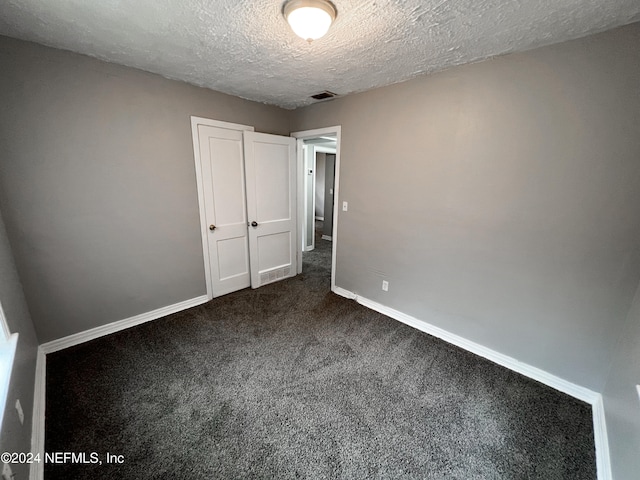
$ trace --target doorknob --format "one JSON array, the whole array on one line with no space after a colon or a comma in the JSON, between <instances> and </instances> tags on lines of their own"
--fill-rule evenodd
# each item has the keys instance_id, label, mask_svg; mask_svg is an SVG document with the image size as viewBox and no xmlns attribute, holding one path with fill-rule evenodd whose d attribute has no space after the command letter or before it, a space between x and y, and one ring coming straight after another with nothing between
<instances>
[{"instance_id":1,"label":"doorknob","mask_svg":"<svg viewBox=\"0 0 640 480\"><path fill-rule=\"evenodd\" d=\"M209 227L210 230L213 231L214 231L216 227L214 226L216 225L211 224Z\"/></svg>"},{"instance_id":2,"label":"doorknob","mask_svg":"<svg viewBox=\"0 0 640 480\"><path fill-rule=\"evenodd\" d=\"M256 226L257 228L258 224L256 221L252 221L251 224L251 226L255 228Z\"/></svg>"}]
</instances>

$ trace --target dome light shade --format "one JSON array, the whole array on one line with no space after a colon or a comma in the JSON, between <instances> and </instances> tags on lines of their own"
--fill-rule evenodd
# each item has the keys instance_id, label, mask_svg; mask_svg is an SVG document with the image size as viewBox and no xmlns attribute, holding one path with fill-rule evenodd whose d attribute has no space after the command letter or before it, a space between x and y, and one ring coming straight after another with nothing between
<instances>
[{"instance_id":1,"label":"dome light shade","mask_svg":"<svg viewBox=\"0 0 640 480\"><path fill-rule=\"evenodd\" d=\"M336 12L335 8L329 1L323 0L291 0L284 5L283 12L284 16L294 32L300 37L310 42L320 38L326 34L336 16Z\"/></svg>"}]
</instances>

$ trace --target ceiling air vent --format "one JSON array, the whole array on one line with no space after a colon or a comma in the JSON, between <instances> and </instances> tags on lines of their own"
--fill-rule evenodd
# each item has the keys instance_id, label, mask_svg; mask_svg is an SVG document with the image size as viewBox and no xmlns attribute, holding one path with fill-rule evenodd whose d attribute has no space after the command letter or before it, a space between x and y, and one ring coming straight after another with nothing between
<instances>
[{"instance_id":1,"label":"ceiling air vent","mask_svg":"<svg viewBox=\"0 0 640 480\"><path fill-rule=\"evenodd\" d=\"M311 94L311 98L318 100L323 100L333 98L337 96L337 94L327 91L325 91L320 93L312 95Z\"/></svg>"}]
</instances>

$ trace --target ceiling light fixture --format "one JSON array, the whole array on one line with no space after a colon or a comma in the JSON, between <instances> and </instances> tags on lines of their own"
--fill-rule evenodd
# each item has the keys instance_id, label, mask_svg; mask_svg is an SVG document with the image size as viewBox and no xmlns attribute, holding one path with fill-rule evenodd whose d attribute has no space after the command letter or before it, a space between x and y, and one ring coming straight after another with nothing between
<instances>
[{"instance_id":1,"label":"ceiling light fixture","mask_svg":"<svg viewBox=\"0 0 640 480\"><path fill-rule=\"evenodd\" d=\"M319 39L325 35L336 17L337 12L333 4L326 0L290 0L284 4L283 11L284 16L294 32L300 37L310 42Z\"/></svg>"}]
</instances>

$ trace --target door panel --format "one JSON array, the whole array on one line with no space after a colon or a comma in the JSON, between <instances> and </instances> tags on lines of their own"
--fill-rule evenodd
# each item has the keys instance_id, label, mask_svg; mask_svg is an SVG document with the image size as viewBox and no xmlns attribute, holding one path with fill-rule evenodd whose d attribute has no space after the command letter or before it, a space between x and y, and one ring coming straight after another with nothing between
<instances>
[{"instance_id":1,"label":"door panel","mask_svg":"<svg viewBox=\"0 0 640 480\"><path fill-rule=\"evenodd\" d=\"M255 174L258 180L255 186L256 218L259 223L286 220L291 220L292 208L290 194L291 190L289 149L287 145L271 144L260 142L254 144L255 156L254 160Z\"/></svg>"},{"instance_id":2,"label":"door panel","mask_svg":"<svg viewBox=\"0 0 640 480\"><path fill-rule=\"evenodd\" d=\"M219 270L219 277L221 281L227 280L241 275L245 275L249 270L247 251L247 239L245 234L239 237L226 239L217 241L217 251Z\"/></svg>"},{"instance_id":3,"label":"door panel","mask_svg":"<svg viewBox=\"0 0 640 480\"><path fill-rule=\"evenodd\" d=\"M271 270L269 269L280 268L290 265L292 261L290 253L290 248L291 236L290 232L282 232L273 234L257 236L258 258L258 267L260 271Z\"/></svg>"},{"instance_id":4,"label":"door panel","mask_svg":"<svg viewBox=\"0 0 640 480\"><path fill-rule=\"evenodd\" d=\"M245 178L243 155L243 133L239 131L202 125L198 125L198 130L205 205L205 213L207 224L216 227L212 230L208 230L208 239L213 297L217 297L249 286L251 282L247 230Z\"/></svg>"},{"instance_id":5,"label":"door panel","mask_svg":"<svg viewBox=\"0 0 640 480\"><path fill-rule=\"evenodd\" d=\"M249 222L256 222L255 226L249 226L249 239L251 282L252 288L296 275L297 270L296 255L296 171L295 138L249 132L244 132L244 144L247 194L247 210Z\"/></svg>"},{"instance_id":6,"label":"door panel","mask_svg":"<svg viewBox=\"0 0 640 480\"><path fill-rule=\"evenodd\" d=\"M215 216L219 226L240 224L246 222L246 215L244 175L242 145L239 139L242 135L233 139L209 137L210 150L215 161L212 162L212 183L215 196Z\"/></svg>"}]
</instances>

